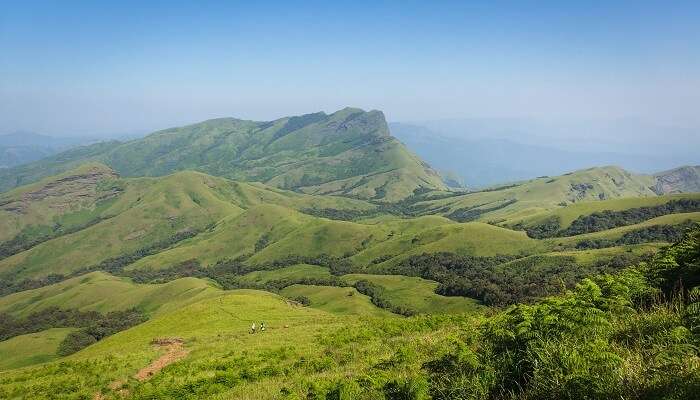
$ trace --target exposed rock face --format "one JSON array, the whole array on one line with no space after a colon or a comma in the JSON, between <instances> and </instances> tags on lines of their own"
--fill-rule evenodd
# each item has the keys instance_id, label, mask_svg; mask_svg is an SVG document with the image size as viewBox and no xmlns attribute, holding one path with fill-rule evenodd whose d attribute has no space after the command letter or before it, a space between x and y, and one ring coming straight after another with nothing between
<instances>
[{"instance_id":1,"label":"exposed rock face","mask_svg":"<svg viewBox=\"0 0 700 400\"><path fill-rule=\"evenodd\" d=\"M112 188L105 190L98 190L98 185L102 180L118 178L118 175L113 170L99 166L86 168L78 173L69 175L37 186L16 196L10 196L0 200L0 210L20 214L25 214L31 205L41 202L45 202L46 206L57 211L69 210L79 204L87 202L92 203L112 197L118 194L118 189Z\"/></svg>"},{"instance_id":2,"label":"exposed rock face","mask_svg":"<svg viewBox=\"0 0 700 400\"><path fill-rule=\"evenodd\" d=\"M658 194L681 193L700 192L700 166L684 166L675 169L654 174L656 180L656 184L652 189Z\"/></svg>"}]
</instances>

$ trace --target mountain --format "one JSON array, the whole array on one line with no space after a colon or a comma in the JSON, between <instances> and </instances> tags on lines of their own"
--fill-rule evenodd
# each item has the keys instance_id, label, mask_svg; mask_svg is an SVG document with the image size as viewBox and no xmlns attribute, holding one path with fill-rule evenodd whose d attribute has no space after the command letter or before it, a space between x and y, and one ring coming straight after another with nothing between
<instances>
[{"instance_id":1,"label":"mountain","mask_svg":"<svg viewBox=\"0 0 700 400\"><path fill-rule=\"evenodd\" d=\"M618 167L592 168L555 177L543 177L473 193L425 191L393 204L291 191L256 182L240 182L191 170L153 177L122 177L106 165L93 161L0 195L0 398L46 398L47 387L55 398L208 398L217 393L227 398L244 398L255 390L256 398L305 397L338 398L336 389L357 391L378 368L396 374L410 363L410 370L452 367L458 356L443 364L434 352L454 351L455 338L511 315L498 309L521 302L534 303L549 295L572 296L573 291L586 290L574 309L591 303L591 293L612 293L601 304L620 301L619 288L637 287L635 275L624 275L619 284L592 291L594 282L611 282L612 274L596 281L595 274L617 272L678 239L688 227L700 221L700 194L658 195L650 189L655 177L634 175ZM366 398L396 398L393 380L378 381ZM555 219L556 227L540 237L530 234ZM250 334L251 324L265 321L266 331ZM357 386L337 386L350 376L358 376ZM491 339L494 331L478 331L479 342ZM546 305L558 301L573 302L550 297ZM510 321L498 330L518 325ZM591 322L581 319L579 330ZM644 293L658 293L644 286Z\"/></svg>"},{"instance_id":2,"label":"mountain","mask_svg":"<svg viewBox=\"0 0 700 400\"><path fill-rule=\"evenodd\" d=\"M610 143L604 150L569 149L557 147L553 141L520 131L515 121L509 124L497 121L484 121L478 124L427 124L431 127L421 125L401 123L391 123L390 127L393 134L432 166L441 171L449 171L462 177L466 186L472 188L522 180L536 176L549 175L559 175L569 171L584 169L594 165L621 165L630 170L650 173L665 168L696 159L695 155L677 155L676 153L662 154L655 152L643 153L639 150L627 151L631 144ZM547 126L539 128L547 132ZM524 125L532 130L536 128Z\"/></svg>"},{"instance_id":3,"label":"mountain","mask_svg":"<svg viewBox=\"0 0 700 400\"><path fill-rule=\"evenodd\" d=\"M215 119L192 125L159 131L140 139L123 143L113 142L100 144L65 152L35 163L0 171L0 190L4 190L70 169L85 161L98 161L107 165L123 176L161 176L181 170L194 170L237 180L262 182L268 185L313 194L331 194L387 201L399 200L410 196L417 189L446 189L439 175L390 134L382 112L347 108L329 115L322 112L264 122L249 121L230 118Z\"/></svg>"},{"instance_id":4,"label":"mountain","mask_svg":"<svg viewBox=\"0 0 700 400\"><path fill-rule=\"evenodd\" d=\"M576 203L628 197L654 197L658 195L652 190L656 180L653 176L633 174L617 166L606 166L576 171L557 176L545 176L520 182L487 188L483 190L466 193L425 193L422 200L415 203L413 207L420 214L440 214L459 221L488 221L500 223L507 219L527 215Z\"/></svg>"},{"instance_id":5,"label":"mountain","mask_svg":"<svg viewBox=\"0 0 700 400\"><path fill-rule=\"evenodd\" d=\"M38 160L65 150L70 148L95 142L95 139L85 138L59 137L48 136L29 132L17 132L9 134L0 135L0 169L4 168L8 168Z\"/></svg>"},{"instance_id":6,"label":"mountain","mask_svg":"<svg viewBox=\"0 0 700 400\"><path fill-rule=\"evenodd\" d=\"M700 166L684 166L655 174L656 182L654 189L657 193L677 193L700 192Z\"/></svg>"}]
</instances>

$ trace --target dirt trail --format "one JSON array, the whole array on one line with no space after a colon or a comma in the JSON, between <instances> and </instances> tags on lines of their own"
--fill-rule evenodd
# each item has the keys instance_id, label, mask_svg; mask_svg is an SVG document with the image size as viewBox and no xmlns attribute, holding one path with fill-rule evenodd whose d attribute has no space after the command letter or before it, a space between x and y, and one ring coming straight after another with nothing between
<instances>
[{"instance_id":1,"label":"dirt trail","mask_svg":"<svg viewBox=\"0 0 700 400\"><path fill-rule=\"evenodd\" d=\"M151 340L151 344L162 348L166 349L166 353L150 364L137 372L133 377L140 381L148 380L165 367L187 356L189 352L184 346L184 340L180 338L159 338ZM120 398L128 397L129 393L127 389L122 388L127 380L116 380L109 385L109 389L119 395ZM107 398L100 392L96 392L92 400L107 400Z\"/></svg>"},{"instance_id":2,"label":"dirt trail","mask_svg":"<svg viewBox=\"0 0 700 400\"><path fill-rule=\"evenodd\" d=\"M165 348L167 352L149 365L138 371L134 376L138 381L143 381L148 379L165 367L187 356L189 352L188 350L184 348L184 340L177 338L170 338L168 339L157 339L152 342L152 344Z\"/></svg>"}]
</instances>

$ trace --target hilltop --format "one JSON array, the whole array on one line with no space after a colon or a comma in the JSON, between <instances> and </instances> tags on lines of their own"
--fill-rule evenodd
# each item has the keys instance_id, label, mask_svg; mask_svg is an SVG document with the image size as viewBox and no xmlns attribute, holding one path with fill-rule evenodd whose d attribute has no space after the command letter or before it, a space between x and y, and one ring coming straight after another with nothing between
<instances>
[{"instance_id":1,"label":"hilltop","mask_svg":"<svg viewBox=\"0 0 700 400\"><path fill-rule=\"evenodd\" d=\"M140 139L124 143L108 142L71 150L30 164L0 171L0 190L7 190L16 186L33 182L43 177L68 170L88 160L102 162L124 177L161 176L184 170L195 170L236 180L260 182L276 187L316 194L332 194L387 201L395 201L408 197L416 190L436 190L446 189L438 174L390 134L384 115L379 111L365 111L353 108L348 108L329 114L322 112L262 122L227 118L215 119L191 125L159 131Z\"/></svg>"}]
</instances>

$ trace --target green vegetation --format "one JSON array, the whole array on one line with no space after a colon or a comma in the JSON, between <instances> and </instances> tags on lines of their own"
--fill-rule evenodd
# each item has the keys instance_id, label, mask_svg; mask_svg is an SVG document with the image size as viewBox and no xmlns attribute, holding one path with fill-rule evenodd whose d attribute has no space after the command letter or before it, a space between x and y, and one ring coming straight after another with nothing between
<instances>
[{"instance_id":1,"label":"green vegetation","mask_svg":"<svg viewBox=\"0 0 700 400\"><path fill-rule=\"evenodd\" d=\"M410 196L416 188L446 189L439 175L406 149L404 145L390 135L383 114L378 111L365 112L359 109L347 108L329 115L317 113L265 122L246 121L230 118L215 119L192 125L156 132L144 138L124 143L101 144L68 151L37 162L0 171L0 191L34 181L39 178L66 171L85 161L97 161L106 164L123 176L161 176L184 170L194 170L238 180L262 182L272 186L318 194L336 194L393 201Z\"/></svg>"},{"instance_id":2,"label":"green vegetation","mask_svg":"<svg viewBox=\"0 0 700 400\"><path fill-rule=\"evenodd\" d=\"M0 371L28 366L48 362L59 358L58 351L60 345L65 339L75 328L53 328L41 332L31 333L14 337L4 341L0 341Z\"/></svg>"},{"instance_id":3,"label":"green vegetation","mask_svg":"<svg viewBox=\"0 0 700 400\"><path fill-rule=\"evenodd\" d=\"M381 316L386 317L393 315L373 304L371 298L352 287L336 287L305 285L291 285L281 290L280 294L289 298L294 298L303 297L309 300L309 306L335 314L346 315Z\"/></svg>"},{"instance_id":4,"label":"green vegetation","mask_svg":"<svg viewBox=\"0 0 700 400\"><path fill-rule=\"evenodd\" d=\"M689 398L700 390L699 341L700 270L698 266L700 194L663 195L656 178L632 174L615 167L597 168L490 188L479 192L447 192L434 172L389 135L381 113L347 109L328 115L321 113L264 122L224 119L158 132L140 140L76 149L59 156L0 173L0 188L35 182L0 194L0 370L0 398L133 399L341 399L624 399ZM251 332L251 325L265 322L266 331Z\"/></svg>"},{"instance_id":5,"label":"green vegetation","mask_svg":"<svg viewBox=\"0 0 700 400\"><path fill-rule=\"evenodd\" d=\"M450 398L535 399L586 398L663 399L692 398L700 386L700 369L697 363L698 323L700 232L696 231L648 261L611 275L601 275L581 281L572 291L529 305L516 305L489 317L451 316L421 316L406 318L359 318L351 313L339 316L289 303L275 295L249 290L236 291L167 313L101 341L59 362L0 373L0 393L3 398L91 397L98 392L109 398L118 398L121 389L134 399L217 398L327 398L340 395L355 398L390 399L446 399ZM143 382L130 377L158 354L149 344L155 337L182 337L191 354ZM270 327L264 334L248 334L249 324L263 320ZM329 305L342 313L349 310L338 305Z\"/></svg>"},{"instance_id":6,"label":"green vegetation","mask_svg":"<svg viewBox=\"0 0 700 400\"><path fill-rule=\"evenodd\" d=\"M414 209L421 214L439 214L455 218L497 223L504 226L512 226L526 218L578 203L630 197L657 197L656 193L648 188L654 184L654 178L650 176L632 174L618 167L602 167L578 171L556 177L543 177L515 184L483 191L432 199L427 194L425 200L414 203Z\"/></svg>"},{"instance_id":7,"label":"green vegetation","mask_svg":"<svg viewBox=\"0 0 700 400\"><path fill-rule=\"evenodd\" d=\"M51 285L0 297L0 313L7 313L20 317L52 307L58 307L83 311L95 311L103 313L114 311L121 311L134 308L150 315L174 310L203 299L219 296L222 292L209 282L194 278L183 278L160 284L137 284L126 278L116 277L103 272L92 272Z\"/></svg>"},{"instance_id":8,"label":"green vegetation","mask_svg":"<svg viewBox=\"0 0 700 400\"><path fill-rule=\"evenodd\" d=\"M544 224L532 226L526 229L529 237L542 238L560 236L571 236L602 231L618 227L636 224L664 215L680 213L687 213L700 211L700 199L675 199L666 203L658 205L614 211L610 210L605 210L586 215L580 216L576 219L565 229L559 229L559 223L556 217L549 218Z\"/></svg>"},{"instance_id":9,"label":"green vegetation","mask_svg":"<svg viewBox=\"0 0 700 400\"><path fill-rule=\"evenodd\" d=\"M476 313L483 308L473 299L462 297L448 297L436 294L435 290L440 285L436 282L416 277L397 275L384 275L351 274L343 276L343 280L353 285L360 281L366 281L381 288L383 299L394 307L399 307L416 313L429 314L456 313Z\"/></svg>"}]
</instances>

